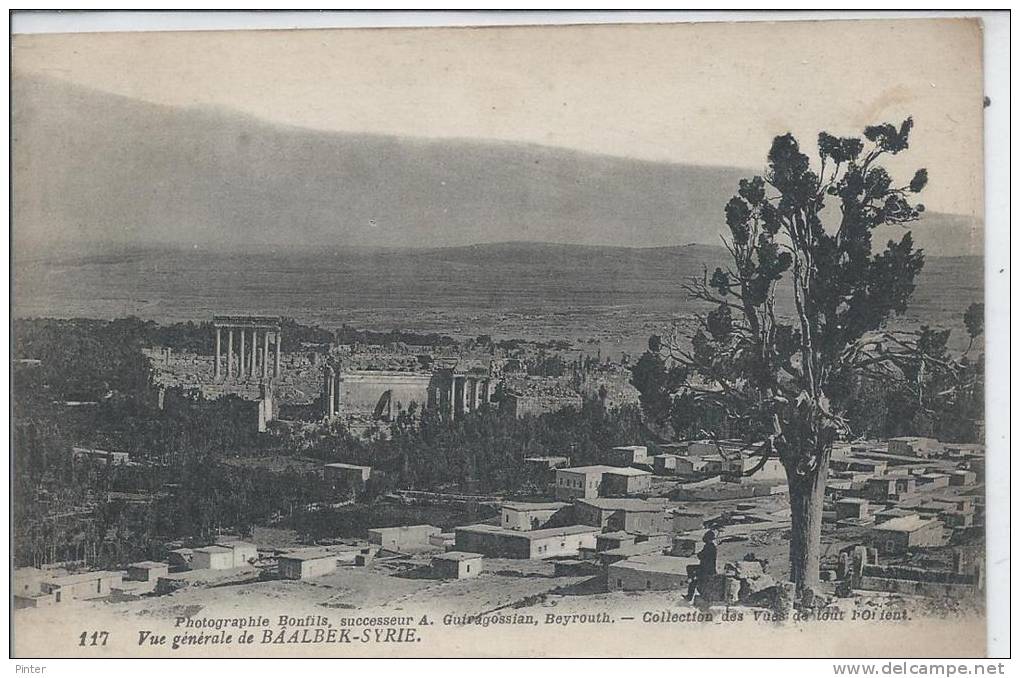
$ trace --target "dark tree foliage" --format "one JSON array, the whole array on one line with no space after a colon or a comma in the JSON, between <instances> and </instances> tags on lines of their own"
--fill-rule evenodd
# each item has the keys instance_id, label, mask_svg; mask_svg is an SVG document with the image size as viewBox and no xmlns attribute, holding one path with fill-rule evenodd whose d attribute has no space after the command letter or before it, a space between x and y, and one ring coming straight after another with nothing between
<instances>
[{"instance_id":1,"label":"dark tree foliage","mask_svg":"<svg viewBox=\"0 0 1020 678\"><path fill-rule=\"evenodd\" d=\"M973 302L966 311L963 318L964 324L970 340L968 345L967 352L972 348L975 340L984 333L984 303Z\"/></svg>"},{"instance_id":2,"label":"dark tree foliage","mask_svg":"<svg viewBox=\"0 0 1020 678\"><path fill-rule=\"evenodd\" d=\"M668 367L662 353L662 339L657 335L652 335L648 341L648 349L631 368L631 384L639 392L639 402L646 421L656 427L661 427L672 423L673 403L672 394L679 384L683 383L685 375L682 369L677 366Z\"/></svg>"}]
</instances>

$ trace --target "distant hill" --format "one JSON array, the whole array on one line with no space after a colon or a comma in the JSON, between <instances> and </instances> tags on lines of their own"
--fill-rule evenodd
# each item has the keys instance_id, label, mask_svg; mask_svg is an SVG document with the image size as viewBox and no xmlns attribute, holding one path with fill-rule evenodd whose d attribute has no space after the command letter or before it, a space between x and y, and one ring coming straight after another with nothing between
<instances>
[{"instance_id":1,"label":"distant hill","mask_svg":"<svg viewBox=\"0 0 1020 678\"><path fill-rule=\"evenodd\" d=\"M14 260L14 316L39 316L112 318L133 315L159 321L205 320L224 312L276 314L332 328L345 324L364 329L434 332L463 337L487 333L500 338L566 339L593 350L640 352L649 334L663 332L672 318L685 317L698 308L681 289L686 280L725 262L725 249L704 245L652 248L631 248L514 242L447 248L302 248L262 247L243 252L165 246L110 248L98 255L66 249ZM970 303L983 300L983 269L980 257L928 257L904 320L956 329L953 341L960 347L965 344L961 315ZM788 298L780 299L779 313L792 313Z\"/></svg>"},{"instance_id":2,"label":"distant hill","mask_svg":"<svg viewBox=\"0 0 1020 678\"><path fill-rule=\"evenodd\" d=\"M717 245L724 207L740 178L755 173L745 169L659 163L583 153L560 148L477 140L434 140L336 133L280 126L226 110L163 107L46 78L15 75L13 82L14 128L14 236L17 256L31 256L55 241L95 249L97 243L168 244L231 249L275 245L330 248L358 246L437 247L508 241L534 241L613 246L669 246L693 243ZM932 254L980 253L981 227L955 215L928 214L914 228L916 240Z\"/></svg>"}]
</instances>

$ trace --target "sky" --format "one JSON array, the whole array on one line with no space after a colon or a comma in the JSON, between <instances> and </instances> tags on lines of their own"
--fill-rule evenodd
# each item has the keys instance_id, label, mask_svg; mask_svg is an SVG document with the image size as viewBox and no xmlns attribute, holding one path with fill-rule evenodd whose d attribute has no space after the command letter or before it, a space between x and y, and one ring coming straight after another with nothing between
<instances>
[{"instance_id":1,"label":"sky","mask_svg":"<svg viewBox=\"0 0 1020 678\"><path fill-rule=\"evenodd\" d=\"M108 92L167 105L224 107L281 124L325 130L446 138L473 138L528 142L649 160L761 169L772 136L790 131L811 147L820 128L839 135L858 134L866 124L915 118L910 152L888 163L893 172L927 166L931 180L923 200L929 209L973 216L982 215L982 107L980 23L967 20L902 20L776 23L439 29L367 29L291 31L21 35L14 39L14 74L42 74Z\"/></svg>"}]
</instances>

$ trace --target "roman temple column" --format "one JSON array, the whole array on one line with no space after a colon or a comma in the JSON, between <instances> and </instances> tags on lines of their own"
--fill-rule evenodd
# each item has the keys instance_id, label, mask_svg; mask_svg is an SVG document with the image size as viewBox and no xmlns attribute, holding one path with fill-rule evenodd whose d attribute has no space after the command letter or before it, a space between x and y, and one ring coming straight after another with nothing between
<instances>
[{"instance_id":1,"label":"roman temple column","mask_svg":"<svg viewBox=\"0 0 1020 678\"><path fill-rule=\"evenodd\" d=\"M233 377L233 342L234 332L233 328L228 328L228 339L227 362L227 373L228 377Z\"/></svg>"},{"instance_id":2,"label":"roman temple column","mask_svg":"<svg viewBox=\"0 0 1020 678\"><path fill-rule=\"evenodd\" d=\"M327 382L326 395L326 399L327 417L332 417L335 412L334 406L335 404L335 374L332 367L328 366L326 370L326 378Z\"/></svg>"},{"instance_id":3,"label":"roman temple column","mask_svg":"<svg viewBox=\"0 0 1020 678\"><path fill-rule=\"evenodd\" d=\"M221 328L216 326L215 330L216 334L215 347L214 372L214 378L218 380L221 375Z\"/></svg>"},{"instance_id":4,"label":"roman temple column","mask_svg":"<svg viewBox=\"0 0 1020 678\"><path fill-rule=\"evenodd\" d=\"M240 337L239 358L238 365L239 363L238 378L243 381L245 378L246 358L245 345L245 339L246 331L242 328L240 331Z\"/></svg>"},{"instance_id":5,"label":"roman temple column","mask_svg":"<svg viewBox=\"0 0 1020 678\"><path fill-rule=\"evenodd\" d=\"M452 420L456 418L456 376L451 372L450 378L450 382L448 395L449 413L449 418Z\"/></svg>"},{"instance_id":6,"label":"roman temple column","mask_svg":"<svg viewBox=\"0 0 1020 678\"><path fill-rule=\"evenodd\" d=\"M262 373L262 380L265 381L268 377L269 351L269 332L265 331L263 334L263 346L261 355L262 357L261 363Z\"/></svg>"},{"instance_id":7,"label":"roman temple column","mask_svg":"<svg viewBox=\"0 0 1020 678\"><path fill-rule=\"evenodd\" d=\"M281 370L280 369L281 347L282 331L277 331L275 335L275 354L274 377L279 378Z\"/></svg>"},{"instance_id":8,"label":"roman temple column","mask_svg":"<svg viewBox=\"0 0 1020 678\"><path fill-rule=\"evenodd\" d=\"M250 366L249 375L251 378L255 378L257 371L257 362L256 364L258 348L258 330L253 328L252 332L251 343Z\"/></svg>"}]
</instances>

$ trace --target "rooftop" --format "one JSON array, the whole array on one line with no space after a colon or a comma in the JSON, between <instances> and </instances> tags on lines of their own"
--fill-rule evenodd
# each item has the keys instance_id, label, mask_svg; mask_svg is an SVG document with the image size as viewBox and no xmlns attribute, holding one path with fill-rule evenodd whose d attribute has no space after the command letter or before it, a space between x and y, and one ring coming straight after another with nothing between
<instances>
[{"instance_id":1,"label":"rooftop","mask_svg":"<svg viewBox=\"0 0 1020 678\"><path fill-rule=\"evenodd\" d=\"M49 582L50 584L62 586L88 581L93 581L100 578L123 577L123 572L107 571L101 571L93 571L74 574L69 574L52 578Z\"/></svg>"},{"instance_id":2,"label":"rooftop","mask_svg":"<svg viewBox=\"0 0 1020 678\"><path fill-rule=\"evenodd\" d=\"M343 463L329 463L324 466L330 468L337 468L359 470L369 470L372 468L370 466L366 466Z\"/></svg>"},{"instance_id":3,"label":"rooftop","mask_svg":"<svg viewBox=\"0 0 1020 678\"><path fill-rule=\"evenodd\" d=\"M576 525L527 531L510 530L497 526L485 524L475 524L466 526L456 527L455 530L476 533L500 535L531 540L588 533L595 534L601 531L599 527L583 525Z\"/></svg>"},{"instance_id":4,"label":"rooftop","mask_svg":"<svg viewBox=\"0 0 1020 678\"><path fill-rule=\"evenodd\" d=\"M426 524L417 524L419 525L396 526L372 528L367 531L370 533L376 533L383 534L413 530L429 529L433 529L438 532L441 529L434 526Z\"/></svg>"},{"instance_id":5,"label":"rooftop","mask_svg":"<svg viewBox=\"0 0 1020 678\"><path fill-rule=\"evenodd\" d=\"M936 519L923 519L915 514L894 518L875 526L876 530L912 532L938 522Z\"/></svg>"},{"instance_id":6,"label":"rooftop","mask_svg":"<svg viewBox=\"0 0 1020 678\"><path fill-rule=\"evenodd\" d=\"M130 568L151 569L168 567L168 564L163 562L147 561L140 561L129 565Z\"/></svg>"},{"instance_id":7,"label":"rooftop","mask_svg":"<svg viewBox=\"0 0 1020 678\"><path fill-rule=\"evenodd\" d=\"M231 553L232 549L231 548L216 545L212 546L201 547L194 549L194 553L205 553L209 554L218 553Z\"/></svg>"},{"instance_id":8,"label":"rooftop","mask_svg":"<svg viewBox=\"0 0 1020 678\"><path fill-rule=\"evenodd\" d=\"M336 550L320 547L313 547L292 551L282 554L277 558L280 560L294 560L303 561L335 558L339 555Z\"/></svg>"},{"instance_id":9,"label":"rooftop","mask_svg":"<svg viewBox=\"0 0 1020 678\"><path fill-rule=\"evenodd\" d=\"M608 475L630 476L632 477L643 476L649 476L653 474L649 471L628 467L614 467L604 472Z\"/></svg>"},{"instance_id":10,"label":"rooftop","mask_svg":"<svg viewBox=\"0 0 1020 678\"><path fill-rule=\"evenodd\" d=\"M196 582L214 582L227 580L242 576L249 577L255 570L251 567L234 567L236 568L216 569L190 570L162 575L158 578L162 580Z\"/></svg>"},{"instance_id":11,"label":"rooftop","mask_svg":"<svg viewBox=\"0 0 1020 678\"><path fill-rule=\"evenodd\" d=\"M687 566L699 564L697 558L650 554L636 556L613 564L609 567L618 568L623 567L641 571L687 575Z\"/></svg>"},{"instance_id":12,"label":"rooftop","mask_svg":"<svg viewBox=\"0 0 1020 678\"><path fill-rule=\"evenodd\" d=\"M649 541L644 541L623 545L617 548L604 551L600 554L604 556L608 555L613 556L618 555L628 557L632 556L653 555L661 554L666 547L662 544Z\"/></svg>"},{"instance_id":13,"label":"rooftop","mask_svg":"<svg viewBox=\"0 0 1020 678\"><path fill-rule=\"evenodd\" d=\"M517 502L509 501L502 504L502 508L518 511L558 510L570 505L563 502L546 502L542 503L522 502Z\"/></svg>"},{"instance_id":14,"label":"rooftop","mask_svg":"<svg viewBox=\"0 0 1020 678\"><path fill-rule=\"evenodd\" d=\"M585 474L604 473L618 469L615 467L604 465L590 465L588 466L583 466L557 469L558 473L562 472L581 473Z\"/></svg>"},{"instance_id":15,"label":"rooftop","mask_svg":"<svg viewBox=\"0 0 1020 678\"><path fill-rule=\"evenodd\" d=\"M667 503L634 498L588 498L586 499L577 499L575 503L584 504L602 510L609 510L613 511L620 510L631 512L660 512L664 511Z\"/></svg>"},{"instance_id":16,"label":"rooftop","mask_svg":"<svg viewBox=\"0 0 1020 678\"><path fill-rule=\"evenodd\" d=\"M433 560L439 560L460 561L478 559L483 558L482 554L470 552L458 551L449 551L444 553L435 555L433 556Z\"/></svg>"}]
</instances>

